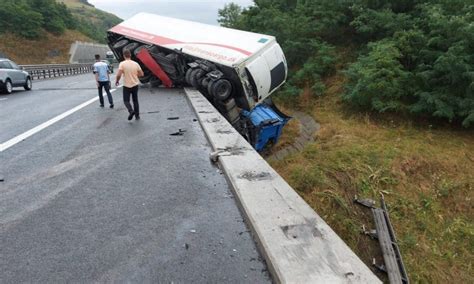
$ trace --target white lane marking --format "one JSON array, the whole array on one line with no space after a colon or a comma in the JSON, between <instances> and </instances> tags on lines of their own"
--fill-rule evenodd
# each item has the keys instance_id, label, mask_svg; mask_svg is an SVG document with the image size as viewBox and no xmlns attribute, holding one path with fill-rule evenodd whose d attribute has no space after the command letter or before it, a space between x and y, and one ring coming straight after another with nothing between
<instances>
[{"instance_id":1,"label":"white lane marking","mask_svg":"<svg viewBox=\"0 0 474 284\"><path fill-rule=\"evenodd\" d=\"M7 100L9 98L0 98L0 101Z\"/></svg>"},{"instance_id":2,"label":"white lane marking","mask_svg":"<svg viewBox=\"0 0 474 284\"><path fill-rule=\"evenodd\" d=\"M1 144L0 145L0 152L2 152L22 141L23 141L33 135L50 126L72 114L98 100L99 98L97 95L96 97L85 102L59 115L33 128L7 141ZM111 93L115 92L120 86L115 89L111 90Z\"/></svg>"}]
</instances>

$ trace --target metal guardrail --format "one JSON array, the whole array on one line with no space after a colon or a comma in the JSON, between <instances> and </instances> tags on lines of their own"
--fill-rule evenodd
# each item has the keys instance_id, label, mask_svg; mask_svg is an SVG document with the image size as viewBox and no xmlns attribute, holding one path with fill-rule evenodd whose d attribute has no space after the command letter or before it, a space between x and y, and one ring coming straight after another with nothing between
<instances>
[{"instance_id":1,"label":"metal guardrail","mask_svg":"<svg viewBox=\"0 0 474 284\"><path fill-rule=\"evenodd\" d=\"M89 63L85 64L58 64L52 65L48 64L34 65L21 65L22 68L30 74L33 80L38 79L42 79L59 77L68 76L87 73L92 72L92 64Z\"/></svg>"}]
</instances>

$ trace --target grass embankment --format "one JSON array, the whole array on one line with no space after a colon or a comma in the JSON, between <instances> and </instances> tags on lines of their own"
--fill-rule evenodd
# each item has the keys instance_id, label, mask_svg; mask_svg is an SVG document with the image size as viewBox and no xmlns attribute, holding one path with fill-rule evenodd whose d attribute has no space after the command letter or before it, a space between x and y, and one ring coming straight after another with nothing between
<instances>
[{"instance_id":1,"label":"grass embankment","mask_svg":"<svg viewBox=\"0 0 474 284\"><path fill-rule=\"evenodd\" d=\"M106 43L106 31L119 23L123 20L113 14L106 12L96 8L90 4L86 1L76 0L61 0L71 11L75 18L77 18L79 26L78 29L80 31L84 34L91 38L95 41L102 43Z\"/></svg>"},{"instance_id":2,"label":"grass embankment","mask_svg":"<svg viewBox=\"0 0 474 284\"><path fill-rule=\"evenodd\" d=\"M463 130L454 130L417 125L402 119L383 119L372 115L356 113L347 109L339 98L345 78L339 73L326 81L327 91L323 97L313 98L309 89L303 92L296 107L312 115L321 125L316 142L308 145L302 152L288 157L282 161L271 161L272 165L328 223L367 264L371 265L372 257L381 255L377 242L361 234L361 227L364 223L367 228L374 228L370 211L352 203L354 195L380 200L379 193L384 193L409 275L413 282L436 283L474 283L474 275L472 270L474 246L473 200L474 196L474 132ZM295 108L295 104L286 104L284 100L276 101L287 109Z\"/></svg>"},{"instance_id":3,"label":"grass embankment","mask_svg":"<svg viewBox=\"0 0 474 284\"><path fill-rule=\"evenodd\" d=\"M2 35L2 39L0 42L0 50L8 56L12 60L20 64L50 64L69 63L69 53L71 44L77 40L82 41L91 42L92 40L78 31L73 31L67 30L64 34L57 36L45 32L43 36L36 40L29 40L16 35L6 34Z\"/></svg>"}]
</instances>

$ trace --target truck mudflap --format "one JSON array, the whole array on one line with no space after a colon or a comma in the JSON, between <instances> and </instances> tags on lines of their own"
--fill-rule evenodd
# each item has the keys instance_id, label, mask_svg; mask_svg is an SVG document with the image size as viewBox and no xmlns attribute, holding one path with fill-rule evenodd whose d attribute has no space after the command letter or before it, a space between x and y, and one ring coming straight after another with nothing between
<instances>
[{"instance_id":1,"label":"truck mudflap","mask_svg":"<svg viewBox=\"0 0 474 284\"><path fill-rule=\"evenodd\" d=\"M171 80L165 72L161 67L155 60L151 55L146 48L141 48L139 52L136 55L137 58L153 73L156 77L160 79L165 87L170 88L173 86L173 82Z\"/></svg>"},{"instance_id":2,"label":"truck mudflap","mask_svg":"<svg viewBox=\"0 0 474 284\"><path fill-rule=\"evenodd\" d=\"M282 129L291 118L280 111L270 100L267 100L263 103L256 106L253 110L249 111L242 110L241 116L246 120L247 137L249 141L256 150L260 152L263 151L266 147L277 143L282 133Z\"/></svg>"}]
</instances>

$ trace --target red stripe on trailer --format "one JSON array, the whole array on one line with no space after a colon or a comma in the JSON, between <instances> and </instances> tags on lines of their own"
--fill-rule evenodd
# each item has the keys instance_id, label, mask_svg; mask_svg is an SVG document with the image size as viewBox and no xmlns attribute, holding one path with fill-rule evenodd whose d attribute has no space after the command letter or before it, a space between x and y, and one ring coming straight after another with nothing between
<instances>
[{"instance_id":1,"label":"red stripe on trailer","mask_svg":"<svg viewBox=\"0 0 474 284\"><path fill-rule=\"evenodd\" d=\"M162 81L165 87L170 88L172 87L172 82L171 80L156 61L155 61L146 48L142 48L138 54L136 56L150 71Z\"/></svg>"},{"instance_id":2,"label":"red stripe on trailer","mask_svg":"<svg viewBox=\"0 0 474 284\"><path fill-rule=\"evenodd\" d=\"M188 42L188 43L176 40L169 38L156 35L129 28L118 25L110 29L110 31L116 33L124 35L138 40L142 40L151 43L163 46L171 44L187 44L206 45L222 47L224 48L233 50L248 56L253 53L246 50L231 46L222 44L215 43L197 42Z\"/></svg>"}]
</instances>

